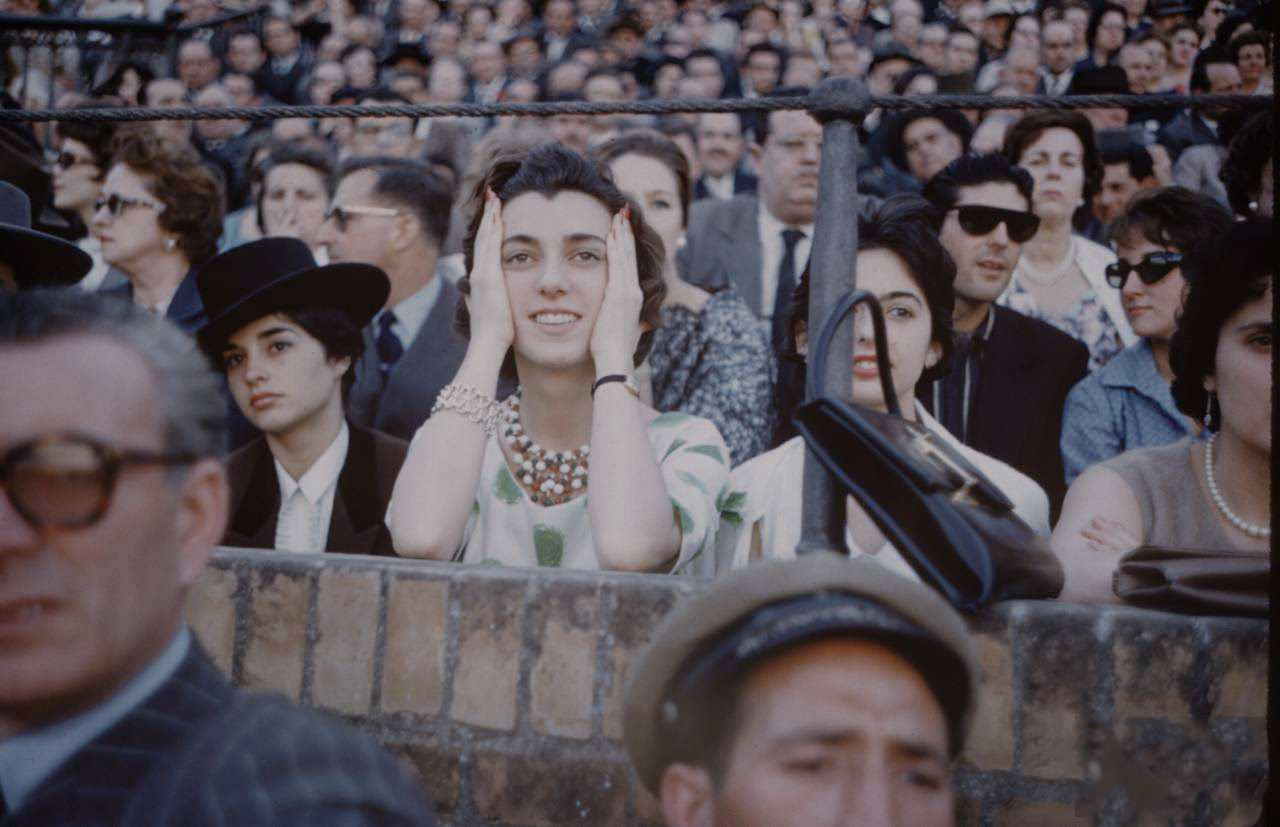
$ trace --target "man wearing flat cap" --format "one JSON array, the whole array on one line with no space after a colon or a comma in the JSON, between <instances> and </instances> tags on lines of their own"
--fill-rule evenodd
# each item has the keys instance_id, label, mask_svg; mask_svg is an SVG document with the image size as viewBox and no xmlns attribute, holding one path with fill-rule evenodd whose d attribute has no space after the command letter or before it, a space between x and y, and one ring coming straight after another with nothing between
<instances>
[{"instance_id":1,"label":"man wearing flat cap","mask_svg":"<svg viewBox=\"0 0 1280 827\"><path fill-rule=\"evenodd\" d=\"M938 593L869 562L823 553L749 567L723 578L704 593L676 608L656 631L654 641L633 667L626 695L624 729L626 747L642 782L659 800L668 825L776 825L780 824L951 825L955 819L950 764L963 746L976 694L977 670L972 641L963 620Z\"/></svg>"}]
</instances>

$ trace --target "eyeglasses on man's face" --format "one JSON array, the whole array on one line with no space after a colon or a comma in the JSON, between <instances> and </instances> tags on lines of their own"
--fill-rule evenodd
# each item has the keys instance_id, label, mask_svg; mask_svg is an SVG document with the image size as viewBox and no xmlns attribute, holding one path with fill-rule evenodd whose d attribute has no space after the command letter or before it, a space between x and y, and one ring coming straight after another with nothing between
<instances>
[{"instance_id":1,"label":"eyeglasses on man's face","mask_svg":"<svg viewBox=\"0 0 1280 827\"><path fill-rule=\"evenodd\" d=\"M78 155L72 152L64 150L56 156L53 163L56 168L60 168L64 170L69 170L80 164L97 165L92 157Z\"/></svg>"},{"instance_id":2,"label":"eyeglasses on man's face","mask_svg":"<svg viewBox=\"0 0 1280 827\"><path fill-rule=\"evenodd\" d=\"M181 465L195 461L195 457L181 454L116 448L84 435L61 433L45 435L13 445L0 454L0 487L23 519L34 528L51 527L69 529L88 527L99 521L108 508L115 485L123 468L130 464Z\"/></svg>"},{"instance_id":3,"label":"eyeglasses on man's face","mask_svg":"<svg viewBox=\"0 0 1280 827\"><path fill-rule=\"evenodd\" d=\"M1155 251L1146 255L1136 264L1131 264L1121 258L1105 267L1105 277L1108 284L1115 289L1123 289L1127 282L1129 273L1134 271L1144 285L1156 284L1181 264L1183 257L1180 253L1169 251Z\"/></svg>"},{"instance_id":4,"label":"eyeglasses on man's face","mask_svg":"<svg viewBox=\"0 0 1280 827\"><path fill-rule=\"evenodd\" d=\"M1002 223L1006 226L1009 239L1018 244L1024 243L1034 236L1038 229L1040 218L1033 213L980 205L960 205L953 208L957 215L959 225L964 232L972 236L984 236L992 232Z\"/></svg>"},{"instance_id":5,"label":"eyeglasses on man's face","mask_svg":"<svg viewBox=\"0 0 1280 827\"><path fill-rule=\"evenodd\" d=\"M126 209L133 207L144 207L156 210L157 214L165 211L165 205L148 199L132 198L113 193L109 195L101 195L94 201L94 209L95 213L105 208L113 218L119 218Z\"/></svg>"},{"instance_id":6,"label":"eyeglasses on man's face","mask_svg":"<svg viewBox=\"0 0 1280 827\"><path fill-rule=\"evenodd\" d=\"M401 214L401 210L387 207L356 205L340 205L336 204L329 207L325 214L325 220L332 220L340 231L345 232L352 216L361 215L366 216L390 218Z\"/></svg>"}]
</instances>

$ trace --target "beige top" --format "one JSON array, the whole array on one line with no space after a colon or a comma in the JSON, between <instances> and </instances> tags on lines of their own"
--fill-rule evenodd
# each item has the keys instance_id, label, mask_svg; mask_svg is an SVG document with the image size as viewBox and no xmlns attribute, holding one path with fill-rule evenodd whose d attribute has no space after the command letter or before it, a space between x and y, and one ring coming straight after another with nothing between
<instances>
[{"instance_id":1,"label":"beige top","mask_svg":"<svg viewBox=\"0 0 1280 827\"><path fill-rule=\"evenodd\" d=\"M1106 461L1102 465L1120 476L1136 496L1143 523L1143 544L1189 549L1228 550L1236 547L1216 517L1214 504L1208 498L1199 482L1202 469L1193 459L1191 440L1185 439L1168 445L1132 450Z\"/></svg>"}]
</instances>

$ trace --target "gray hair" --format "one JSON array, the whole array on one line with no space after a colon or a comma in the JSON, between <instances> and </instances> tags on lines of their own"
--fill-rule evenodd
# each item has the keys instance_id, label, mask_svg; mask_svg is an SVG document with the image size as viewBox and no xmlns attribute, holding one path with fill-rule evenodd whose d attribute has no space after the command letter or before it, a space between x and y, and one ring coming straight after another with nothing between
<instances>
[{"instance_id":1,"label":"gray hair","mask_svg":"<svg viewBox=\"0 0 1280 827\"><path fill-rule=\"evenodd\" d=\"M70 290L34 290L0 296L0 347L40 344L72 336L101 336L137 352L151 372L165 430L165 451L197 457L218 457L225 448L227 407L222 391L222 382L192 338L168 321L130 302L106 295Z\"/></svg>"}]
</instances>

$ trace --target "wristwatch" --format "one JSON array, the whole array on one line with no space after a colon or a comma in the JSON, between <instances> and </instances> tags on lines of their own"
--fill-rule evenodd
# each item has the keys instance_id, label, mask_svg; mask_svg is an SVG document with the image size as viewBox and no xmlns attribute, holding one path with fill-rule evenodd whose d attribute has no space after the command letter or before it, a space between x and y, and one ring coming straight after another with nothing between
<instances>
[{"instance_id":1,"label":"wristwatch","mask_svg":"<svg viewBox=\"0 0 1280 827\"><path fill-rule=\"evenodd\" d=\"M606 375L598 378L594 383L591 390L592 398L601 386L608 383L617 382L622 384L626 390L636 398L640 398L640 391L638 386L634 379L628 374L619 373Z\"/></svg>"}]
</instances>

